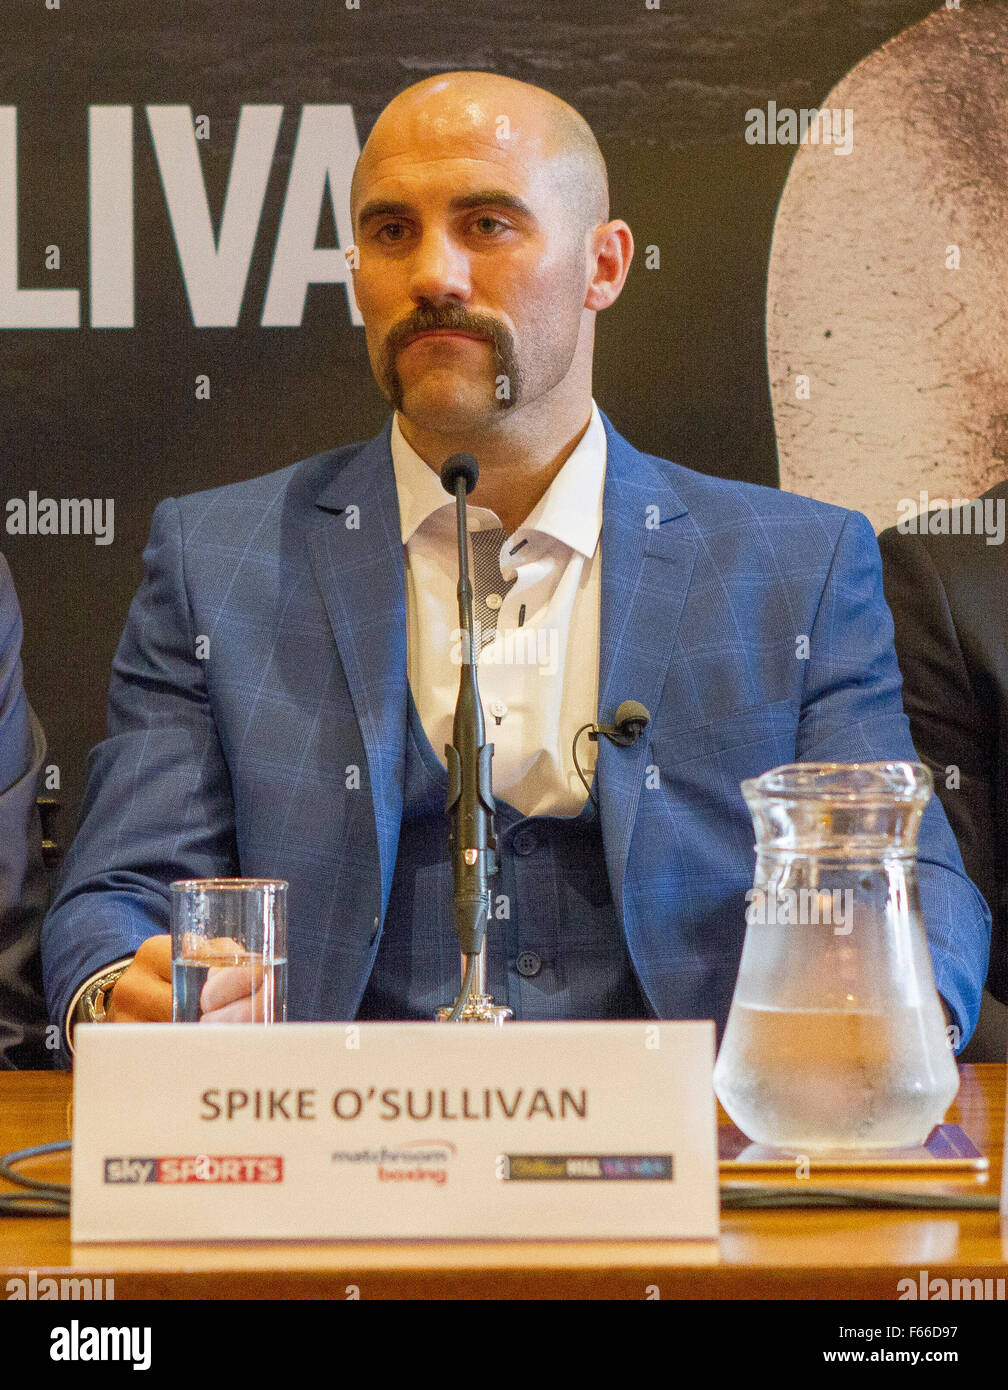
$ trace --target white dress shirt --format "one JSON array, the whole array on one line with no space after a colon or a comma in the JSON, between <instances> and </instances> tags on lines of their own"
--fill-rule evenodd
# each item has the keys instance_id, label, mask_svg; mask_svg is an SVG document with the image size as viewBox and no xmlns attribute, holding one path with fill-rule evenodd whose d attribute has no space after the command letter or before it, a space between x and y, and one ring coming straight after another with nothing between
<instances>
[{"instance_id":1,"label":"white dress shirt","mask_svg":"<svg viewBox=\"0 0 1008 1390\"><path fill-rule=\"evenodd\" d=\"M588 798L573 763L572 742L578 728L596 719L599 658L602 509L607 437L594 401L588 429L526 521L504 542L499 556L503 578L516 580L506 594L488 596L497 614L497 636L484 647L478 661L478 681L487 724L487 741L494 743L493 778L495 795L526 815L577 816ZM441 762L446 742L450 744L462 653L458 621L455 501L442 488L439 477L404 440L396 415L390 435L404 546L408 677L422 726ZM469 531L502 525L493 510L468 505ZM579 762L590 784L597 748L584 734L578 742Z\"/></svg>"}]
</instances>

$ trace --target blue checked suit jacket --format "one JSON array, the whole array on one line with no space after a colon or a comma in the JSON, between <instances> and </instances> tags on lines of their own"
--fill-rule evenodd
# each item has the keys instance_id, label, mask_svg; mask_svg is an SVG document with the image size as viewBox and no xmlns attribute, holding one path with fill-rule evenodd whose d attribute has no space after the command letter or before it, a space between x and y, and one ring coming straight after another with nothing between
<instances>
[{"instance_id":1,"label":"blue checked suit jacket","mask_svg":"<svg viewBox=\"0 0 1008 1390\"><path fill-rule=\"evenodd\" d=\"M112 667L108 738L93 751L82 822L43 932L48 1006L59 1021L83 978L169 927L169 882L175 878L241 874L289 879L289 1010L293 1019L352 1019L375 957L393 875L401 817L407 704L405 605L400 525L387 427L376 439L323 454L268 476L160 504L154 517L143 577ZM914 759L873 532L862 515L775 490L704 476L634 449L605 421L608 443L603 522L599 716L608 721L623 698L640 699L653 714L646 737L627 751L600 743L597 775L606 866L633 965L658 1017L726 1019L744 935L744 896L754 877L753 831L738 782L791 760ZM967 1038L975 1024L989 947L990 913L969 878L937 800L925 812L920 838L921 890L937 984ZM807 660L795 655L802 636L809 638Z\"/></svg>"}]
</instances>

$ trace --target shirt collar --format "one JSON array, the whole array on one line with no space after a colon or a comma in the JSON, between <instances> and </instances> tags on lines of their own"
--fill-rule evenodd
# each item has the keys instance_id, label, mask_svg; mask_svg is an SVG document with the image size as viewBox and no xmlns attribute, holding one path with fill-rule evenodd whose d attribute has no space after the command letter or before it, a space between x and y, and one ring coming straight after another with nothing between
<instances>
[{"instance_id":1,"label":"shirt collar","mask_svg":"<svg viewBox=\"0 0 1008 1390\"><path fill-rule=\"evenodd\" d=\"M541 533L552 537L589 558L595 552L602 524L602 505L606 458L606 435L598 408L593 400L588 428L531 514L515 534ZM402 542L407 545L416 532L434 513L453 506L453 502L441 485L439 477L410 446L401 432L397 413L393 420L390 441L399 505ZM473 509L483 516L493 517L487 509Z\"/></svg>"},{"instance_id":2,"label":"shirt collar","mask_svg":"<svg viewBox=\"0 0 1008 1390\"><path fill-rule=\"evenodd\" d=\"M433 514L445 507L453 506L451 499L442 486L439 475L424 461L408 443L400 430L398 411L393 418L390 442L400 513L402 543L407 545L415 532Z\"/></svg>"},{"instance_id":3,"label":"shirt collar","mask_svg":"<svg viewBox=\"0 0 1008 1390\"><path fill-rule=\"evenodd\" d=\"M589 425L581 439L545 493L516 534L536 532L551 536L588 558L594 554L601 530L607 440L600 413L594 400Z\"/></svg>"}]
</instances>

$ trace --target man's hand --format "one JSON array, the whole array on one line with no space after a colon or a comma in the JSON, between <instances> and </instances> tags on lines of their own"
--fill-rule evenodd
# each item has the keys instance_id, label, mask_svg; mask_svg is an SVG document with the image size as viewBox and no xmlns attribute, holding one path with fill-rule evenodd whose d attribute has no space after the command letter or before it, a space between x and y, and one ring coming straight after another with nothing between
<instances>
[{"instance_id":1,"label":"man's hand","mask_svg":"<svg viewBox=\"0 0 1008 1390\"><path fill-rule=\"evenodd\" d=\"M172 943L170 933L149 937L139 948L131 963L115 983L106 1013L108 1022L172 1022ZM237 943L227 938L207 943L207 963L211 966L200 996L201 1022L244 1022L263 1021L263 970L260 959L248 964L213 966L213 958L233 959L243 954Z\"/></svg>"},{"instance_id":2,"label":"man's hand","mask_svg":"<svg viewBox=\"0 0 1008 1390\"><path fill-rule=\"evenodd\" d=\"M224 937L195 942L192 954L210 967L200 995L200 1022L219 1023L263 1022L263 965L261 956L246 952L235 939ZM213 964L220 959L221 965Z\"/></svg>"},{"instance_id":3,"label":"man's hand","mask_svg":"<svg viewBox=\"0 0 1008 1390\"><path fill-rule=\"evenodd\" d=\"M108 1005L106 1017L109 1022L171 1022L172 1013L171 960L171 934L159 934L149 938L140 945L131 963L116 981Z\"/></svg>"},{"instance_id":4,"label":"man's hand","mask_svg":"<svg viewBox=\"0 0 1008 1390\"><path fill-rule=\"evenodd\" d=\"M264 969L258 961L255 965L212 967L200 995L201 1022L222 1023L235 1022L240 1023L261 1022L263 1017L262 978Z\"/></svg>"}]
</instances>

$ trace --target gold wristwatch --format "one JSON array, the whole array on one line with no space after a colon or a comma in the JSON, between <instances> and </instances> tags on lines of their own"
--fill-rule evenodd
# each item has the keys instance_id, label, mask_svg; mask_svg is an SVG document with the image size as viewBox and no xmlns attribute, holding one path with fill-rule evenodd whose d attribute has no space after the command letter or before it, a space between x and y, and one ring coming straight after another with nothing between
<instances>
[{"instance_id":1,"label":"gold wristwatch","mask_svg":"<svg viewBox=\"0 0 1008 1390\"><path fill-rule=\"evenodd\" d=\"M79 987L69 1004L64 1023L64 1040L69 1055L74 1056L73 1031L78 1023L107 1022L107 1012L110 993L115 983L133 961L130 955L109 964Z\"/></svg>"},{"instance_id":2,"label":"gold wristwatch","mask_svg":"<svg viewBox=\"0 0 1008 1390\"><path fill-rule=\"evenodd\" d=\"M102 973L91 982L78 1003L78 1022L107 1022L107 1009L110 996L115 983L124 972L128 965L119 965Z\"/></svg>"}]
</instances>

